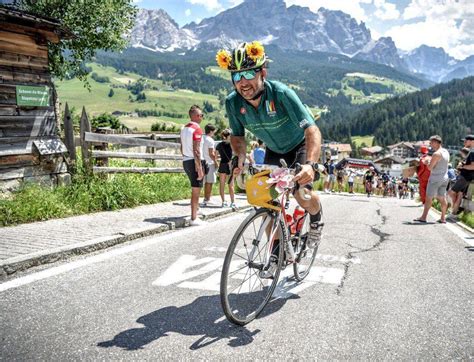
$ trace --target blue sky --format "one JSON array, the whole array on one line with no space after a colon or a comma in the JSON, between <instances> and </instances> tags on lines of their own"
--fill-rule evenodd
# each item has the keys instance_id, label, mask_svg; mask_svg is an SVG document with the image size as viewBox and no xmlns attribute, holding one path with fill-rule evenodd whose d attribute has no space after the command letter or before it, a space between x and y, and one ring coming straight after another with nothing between
<instances>
[{"instance_id":1,"label":"blue sky","mask_svg":"<svg viewBox=\"0 0 474 362\"><path fill-rule=\"evenodd\" d=\"M294 5L306 6L315 12L322 6L334 10L341 10L349 14L359 21L364 21L376 39L382 36L391 36L399 49L410 50L422 44L443 48L458 59L463 59L470 55L474 55L474 0L285 0L287 6ZM193 21L198 22L205 18L213 16L224 10L238 5L243 0L133 0L139 7L150 9L163 9L181 26Z\"/></svg>"}]
</instances>

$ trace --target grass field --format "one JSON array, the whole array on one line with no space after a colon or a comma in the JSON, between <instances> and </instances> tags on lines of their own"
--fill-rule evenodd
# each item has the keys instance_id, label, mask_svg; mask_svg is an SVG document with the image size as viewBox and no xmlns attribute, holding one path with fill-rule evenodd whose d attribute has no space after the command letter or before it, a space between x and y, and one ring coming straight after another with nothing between
<instances>
[{"instance_id":1,"label":"grass field","mask_svg":"<svg viewBox=\"0 0 474 362\"><path fill-rule=\"evenodd\" d=\"M160 117L155 117L124 119L125 125L133 124L132 128L136 127L140 130L150 130L149 126L157 121L174 122L180 124L187 122L189 107L194 104L203 105L204 101L208 101L216 110L215 115L220 114L218 96L194 92L190 90L173 90L160 80L146 79L146 83L151 88L144 91L146 98L144 102L131 101L129 97L136 98L125 87L130 82L132 83L143 77L133 73L118 74L113 68L91 63L92 71L103 77L108 76L111 83L99 83L89 77L90 91L79 80L75 79L56 82L57 90L59 95L62 108L68 103L70 107L74 107L79 110L84 106L91 117L105 112L110 113L116 111L127 112L133 112L137 109L164 111L182 115L182 118ZM108 93L112 87L114 95L109 98Z\"/></svg>"},{"instance_id":2,"label":"grass field","mask_svg":"<svg viewBox=\"0 0 474 362\"><path fill-rule=\"evenodd\" d=\"M354 136L350 139L355 143L356 147L357 147L361 146L363 143L368 147L374 146L373 145L374 136Z\"/></svg>"},{"instance_id":3,"label":"grass field","mask_svg":"<svg viewBox=\"0 0 474 362\"><path fill-rule=\"evenodd\" d=\"M390 79L369 74L356 72L354 73L347 73L345 77L342 80L342 91L344 95L352 97L352 103L354 104L375 103L396 95L401 95L413 92L419 89L403 82ZM378 83L392 88L394 93L373 93L367 96L361 91L351 87L349 83L358 78L362 78L367 83ZM335 97L340 90L334 89L329 89L328 94Z\"/></svg>"}]
</instances>

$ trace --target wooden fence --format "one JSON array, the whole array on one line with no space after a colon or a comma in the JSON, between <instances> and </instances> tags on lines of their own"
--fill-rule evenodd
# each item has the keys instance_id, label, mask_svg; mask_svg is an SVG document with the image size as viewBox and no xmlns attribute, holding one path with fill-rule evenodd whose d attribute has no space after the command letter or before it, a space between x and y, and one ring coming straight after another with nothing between
<instances>
[{"instance_id":1,"label":"wooden fence","mask_svg":"<svg viewBox=\"0 0 474 362\"><path fill-rule=\"evenodd\" d=\"M80 136L78 142L74 136L73 125L72 119L67 104L66 105L64 120L65 143L69 151L71 160L71 164L75 165L76 161L76 154L75 149L78 144L80 145L83 164L86 171L94 173L105 174L130 173L138 173L142 174L151 173L180 173L184 172L183 167L109 167L108 159L119 159L160 160L166 160L177 161L182 160L181 154L159 154L155 151L162 150L180 150L181 145L177 142L170 142L173 140L179 140L179 134L109 134L91 132L91 125L84 107L83 107L80 123ZM146 152L126 152L122 150L109 150L109 145L121 145L127 147L146 147Z\"/></svg>"}]
</instances>

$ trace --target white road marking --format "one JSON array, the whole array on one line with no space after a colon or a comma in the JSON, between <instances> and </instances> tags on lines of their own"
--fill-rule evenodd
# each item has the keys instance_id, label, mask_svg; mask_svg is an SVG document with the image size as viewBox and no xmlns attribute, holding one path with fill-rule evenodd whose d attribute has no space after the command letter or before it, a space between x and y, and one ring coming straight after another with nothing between
<instances>
[{"instance_id":1,"label":"white road marking","mask_svg":"<svg viewBox=\"0 0 474 362\"><path fill-rule=\"evenodd\" d=\"M174 263L157 279L152 284L156 286L169 286L173 284L180 288L213 291L220 292L220 283L222 267L224 259L207 257L200 259L192 255L183 255ZM297 282L293 277L293 268L289 265L281 274L274 295L275 298L287 298L300 292L318 283L336 284L340 284L344 274L344 269L336 268L319 267L313 266L309 274L303 282ZM253 279L247 278L249 282L243 284L240 290L241 293L249 292L256 283ZM233 279L246 279L247 273L243 269L242 272L234 274ZM243 262L237 260L229 270L237 270ZM212 273L203 279L199 280L194 279ZM194 268L201 265L199 269Z\"/></svg>"}]
</instances>

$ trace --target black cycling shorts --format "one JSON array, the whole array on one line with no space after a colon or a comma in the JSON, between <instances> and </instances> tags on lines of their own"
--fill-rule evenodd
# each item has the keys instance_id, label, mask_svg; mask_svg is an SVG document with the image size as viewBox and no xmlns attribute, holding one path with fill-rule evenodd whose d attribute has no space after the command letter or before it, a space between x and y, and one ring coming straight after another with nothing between
<instances>
[{"instance_id":1,"label":"black cycling shorts","mask_svg":"<svg viewBox=\"0 0 474 362\"><path fill-rule=\"evenodd\" d=\"M275 165L281 167L280 159L284 159L286 162L289 168L294 168L297 162L301 164L301 165L305 164L306 160L306 150L305 141L303 140L300 144L293 149L288 152L284 154L277 153L267 148L265 153L264 164Z\"/></svg>"},{"instance_id":2,"label":"black cycling shorts","mask_svg":"<svg viewBox=\"0 0 474 362\"><path fill-rule=\"evenodd\" d=\"M195 163L194 159L190 160L187 160L183 161L183 168L189 179L191 184L191 187L197 187L202 188L203 184L203 180L204 178L200 180L197 180L198 176L198 174L195 167ZM205 167L204 162L206 161L202 161L203 172Z\"/></svg>"}]
</instances>

